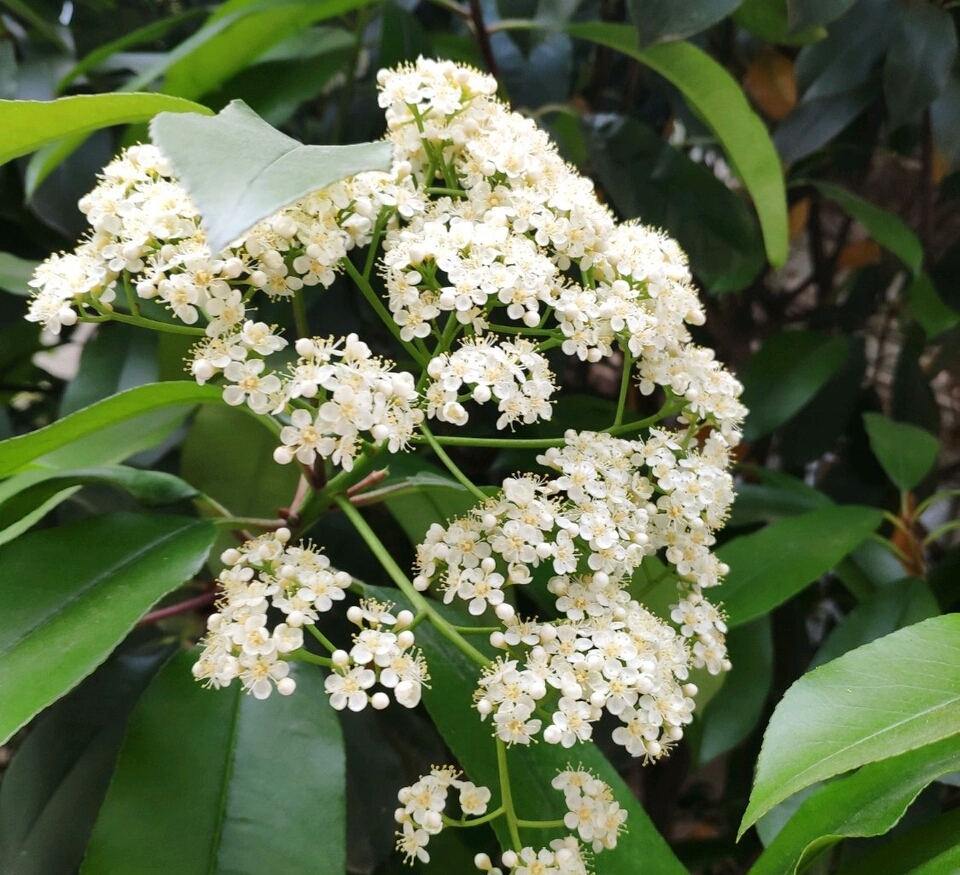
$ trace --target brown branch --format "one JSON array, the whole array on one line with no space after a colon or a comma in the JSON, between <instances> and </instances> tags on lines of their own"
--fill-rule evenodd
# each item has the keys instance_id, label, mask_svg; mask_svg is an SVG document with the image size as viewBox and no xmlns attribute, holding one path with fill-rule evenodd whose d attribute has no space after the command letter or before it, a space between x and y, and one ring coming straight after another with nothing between
<instances>
[{"instance_id":1,"label":"brown branch","mask_svg":"<svg viewBox=\"0 0 960 875\"><path fill-rule=\"evenodd\" d=\"M478 46L490 73L499 83L500 79L498 67L493 52L489 34L484 21L481 0L470 0L469 4L470 10L470 16Z\"/></svg>"}]
</instances>

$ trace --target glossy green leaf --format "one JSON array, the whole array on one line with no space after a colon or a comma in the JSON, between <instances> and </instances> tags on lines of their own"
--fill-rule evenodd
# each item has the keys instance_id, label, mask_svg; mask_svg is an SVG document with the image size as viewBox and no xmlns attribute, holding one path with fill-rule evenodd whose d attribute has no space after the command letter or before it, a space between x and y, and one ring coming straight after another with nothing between
<instances>
[{"instance_id":1,"label":"glossy green leaf","mask_svg":"<svg viewBox=\"0 0 960 875\"><path fill-rule=\"evenodd\" d=\"M151 122L151 137L169 158L176 173L202 214L211 249L216 252L259 221L306 194L363 171L388 170L391 162L391 146L387 141L346 146L306 146L274 129L240 101L233 101L215 117L160 115ZM224 178L230 179L231 185L223 185Z\"/></svg>"},{"instance_id":2,"label":"glossy green leaf","mask_svg":"<svg viewBox=\"0 0 960 875\"><path fill-rule=\"evenodd\" d=\"M706 705L701 716L697 750L697 763L703 765L740 744L756 727L761 717L773 678L773 642L769 617L760 617L752 622L730 631L727 637L728 653L733 666L716 695ZM698 699L698 713L702 704Z\"/></svg>"},{"instance_id":3,"label":"glossy green leaf","mask_svg":"<svg viewBox=\"0 0 960 875\"><path fill-rule=\"evenodd\" d=\"M898 216L880 208L840 187L831 183L817 181L813 183L820 193L838 203L844 211L864 226L874 240L895 255L914 273L918 273L921 269L924 257L922 244L916 236Z\"/></svg>"},{"instance_id":4,"label":"glossy green leaf","mask_svg":"<svg viewBox=\"0 0 960 875\"><path fill-rule=\"evenodd\" d=\"M28 282L32 277L39 263L35 261L20 258L7 252L0 252L0 288L10 293L25 297L31 294L33 290L29 287Z\"/></svg>"},{"instance_id":5,"label":"glossy green leaf","mask_svg":"<svg viewBox=\"0 0 960 875\"><path fill-rule=\"evenodd\" d=\"M812 659L809 668L814 668L842 655L847 652L900 629L940 613L937 601L928 584L922 580L905 578L883 586L866 598L831 631Z\"/></svg>"},{"instance_id":6,"label":"glossy green leaf","mask_svg":"<svg viewBox=\"0 0 960 875\"><path fill-rule=\"evenodd\" d=\"M822 26L839 18L854 4L855 0L786 0L789 24L792 31L796 33L812 27Z\"/></svg>"},{"instance_id":7,"label":"glossy green leaf","mask_svg":"<svg viewBox=\"0 0 960 875\"><path fill-rule=\"evenodd\" d=\"M831 141L864 112L873 103L878 89L868 82L856 87L836 93L803 100L794 109L778 126L773 136L773 141L782 160L789 165L810 155Z\"/></svg>"},{"instance_id":8,"label":"glossy green leaf","mask_svg":"<svg viewBox=\"0 0 960 875\"><path fill-rule=\"evenodd\" d=\"M758 478L760 483L744 482L736 485L736 496L728 526L742 526L765 522L831 506L833 502L828 496L791 475L756 466L743 466L744 475Z\"/></svg>"},{"instance_id":9,"label":"glossy green leaf","mask_svg":"<svg viewBox=\"0 0 960 875\"><path fill-rule=\"evenodd\" d=\"M88 53L62 77L57 84L56 89L59 94L79 77L94 69L114 55L125 50L150 43L163 38L172 30L187 22L205 15L205 10L198 8L193 8L153 21L103 45Z\"/></svg>"},{"instance_id":10,"label":"glossy green leaf","mask_svg":"<svg viewBox=\"0 0 960 875\"><path fill-rule=\"evenodd\" d=\"M783 331L772 338L750 359L739 375L744 386L743 401L749 412L744 428L745 439L752 441L761 438L785 423L811 401L830 379L843 365L849 353L849 339L841 337L832 337L813 331Z\"/></svg>"},{"instance_id":11,"label":"glossy green leaf","mask_svg":"<svg viewBox=\"0 0 960 875\"><path fill-rule=\"evenodd\" d=\"M14 476L0 483L0 530L5 529L39 506L44 504L60 492L79 485L100 484L111 486L125 491L147 507L156 507L191 499L198 494L195 488L174 475L159 471L141 470L120 465L68 471L29 471Z\"/></svg>"},{"instance_id":12,"label":"glossy green leaf","mask_svg":"<svg viewBox=\"0 0 960 875\"><path fill-rule=\"evenodd\" d=\"M939 449L939 442L936 437L920 427L904 422L895 422L882 414L869 412L863 414L863 422L869 438L871 450L891 480L901 492L911 490L920 484L935 465Z\"/></svg>"},{"instance_id":13,"label":"glossy green leaf","mask_svg":"<svg viewBox=\"0 0 960 875\"><path fill-rule=\"evenodd\" d=\"M922 789L942 775L960 768L960 734L863 767L855 773L824 785L805 801L774 839L749 871L748 875L791 875L814 857L844 838L873 836L885 833L897 823ZM858 871L876 874L876 868L862 864Z\"/></svg>"},{"instance_id":14,"label":"glossy green leaf","mask_svg":"<svg viewBox=\"0 0 960 875\"><path fill-rule=\"evenodd\" d=\"M204 27L206 35L195 34L192 49L165 69L164 92L194 99L206 94L226 81L271 47L315 22L330 19L370 4L374 0L325 0L321 3L310 0L229 0L219 7Z\"/></svg>"},{"instance_id":15,"label":"glossy green leaf","mask_svg":"<svg viewBox=\"0 0 960 875\"><path fill-rule=\"evenodd\" d=\"M154 674L173 651L175 645L160 645L156 641L137 647L125 647L61 700L45 711L19 745L0 785L0 870L7 875L75 875L108 786L124 734L126 718Z\"/></svg>"},{"instance_id":16,"label":"glossy green leaf","mask_svg":"<svg viewBox=\"0 0 960 875\"><path fill-rule=\"evenodd\" d=\"M923 3L901 9L898 22L884 65L884 89L893 128L917 118L920 112L932 103L945 88L957 53L957 36L950 12L931 3Z\"/></svg>"},{"instance_id":17,"label":"glossy green leaf","mask_svg":"<svg viewBox=\"0 0 960 875\"><path fill-rule=\"evenodd\" d=\"M902 754L955 735L960 724L960 615L944 615L904 628L844 655L802 677L786 693L767 727L750 801L741 826L741 833L772 807L804 787L858 767Z\"/></svg>"},{"instance_id":18,"label":"glossy green leaf","mask_svg":"<svg viewBox=\"0 0 960 875\"><path fill-rule=\"evenodd\" d=\"M960 314L944 302L929 275L925 271L916 276L906 292L908 314L920 324L929 338L934 338L960 323Z\"/></svg>"},{"instance_id":19,"label":"glossy green leaf","mask_svg":"<svg viewBox=\"0 0 960 875\"><path fill-rule=\"evenodd\" d=\"M97 403L33 432L0 443L0 477L6 476L51 453L106 428L142 415L172 407L202 403L216 403L222 401L221 389L211 385L200 386L192 382L183 381L154 384L133 388ZM270 425L266 418L258 417L258 421Z\"/></svg>"},{"instance_id":20,"label":"glossy green leaf","mask_svg":"<svg viewBox=\"0 0 960 875\"><path fill-rule=\"evenodd\" d=\"M603 851L596 859L597 870L607 875L634 875L641 870L646 875L687 875L687 870L678 860L617 772L593 744L584 744L568 751L557 745L541 743L525 749L515 746L507 752L514 800L519 818L525 819L553 819L564 816L565 810L562 794L550 787L551 780L571 763L583 765L611 786L615 797L628 814L627 833L620 835L616 849ZM494 742L489 721L481 723L471 701L478 677L478 667L425 622L417 629L417 640L427 659L431 675L431 689L424 691L424 702L439 730L471 780L491 787L497 800L498 777ZM521 837L539 847L547 845L549 840L568 833L564 828L557 830L521 830ZM510 847L501 818L492 822L504 847ZM380 591L383 598L393 591Z\"/></svg>"},{"instance_id":21,"label":"glossy green leaf","mask_svg":"<svg viewBox=\"0 0 960 875\"><path fill-rule=\"evenodd\" d=\"M868 856L861 858L853 865L845 867L835 875L859 875L866 871L873 875L956 875L960 868L960 808L954 808L944 814L908 831L894 837Z\"/></svg>"},{"instance_id":22,"label":"glossy green leaf","mask_svg":"<svg viewBox=\"0 0 960 875\"><path fill-rule=\"evenodd\" d=\"M689 259L692 271L707 290L717 293L741 289L753 280L764 264L763 244L756 221L744 201L732 192L705 166L692 161L684 153L665 142L650 128L633 119L602 117L584 123L590 150L590 165L595 169L606 195L622 217L638 218L646 224L664 229L679 242Z\"/></svg>"},{"instance_id":23,"label":"glossy green leaf","mask_svg":"<svg viewBox=\"0 0 960 875\"><path fill-rule=\"evenodd\" d=\"M785 192L780 160L763 123L750 107L739 85L723 68L698 48L687 42L662 43L642 50L637 48L635 28L627 25L594 22L569 26L565 29L572 36L603 44L635 58L650 67L678 88L694 112L700 116L717 137L726 154L731 166L750 194L759 218L768 259L775 267L784 264L788 249L788 228Z\"/></svg>"},{"instance_id":24,"label":"glossy green leaf","mask_svg":"<svg viewBox=\"0 0 960 875\"><path fill-rule=\"evenodd\" d=\"M814 26L795 33L789 26L787 0L744 0L731 17L739 26L768 42L779 44L802 44L824 38L826 32L822 26Z\"/></svg>"},{"instance_id":25,"label":"glossy green leaf","mask_svg":"<svg viewBox=\"0 0 960 875\"><path fill-rule=\"evenodd\" d=\"M861 544L881 523L883 516L879 509L848 505L830 507L777 521L756 532L733 539L717 550L719 558L731 567L719 593L729 617L728 625L735 627L770 611L823 575Z\"/></svg>"},{"instance_id":26,"label":"glossy green leaf","mask_svg":"<svg viewBox=\"0 0 960 875\"><path fill-rule=\"evenodd\" d=\"M181 477L228 508L234 515L274 518L278 508L289 506L294 497L300 475L296 465L282 466L273 461L272 454L277 445L276 438L243 413L235 408L217 405L203 408L198 412L181 447Z\"/></svg>"},{"instance_id":27,"label":"glossy green leaf","mask_svg":"<svg viewBox=\"0 0 960 875\"><path fill-rule=\"evenodd\" d=\"M275 694L263 702L243 693L238 684L215 692L196 682L190 672L197 653L181 652L159 673L131 717L120 758L81 869L81 875L113 875L127 870L135 859L137 875L260 875L285 872L309 875L341 873L345 870L344 758L339 723L324 694L322 674L316 666L298 664L290 671L299 686L290 698Z\"/></svg>"},{"instance_id":28,"label":"glossy green leaf","mask_svg":"<svg viewBox=\"0 0 960 875\"><path fill-rule=\"evenodd\" d=\"M0 619L0 686L4 691L4 707L0 715L0 740L5 741L33 715L72 688L101 663L138 620L161 597L191 579L204 563L216 532L210 523L174 516L110 514L28 534L0 548L0 566L5 570L0 582L4 609Z\"/></svg>"},{"instance_id":29,"label":"glossy green leaf","mask_svg":"<svg viewBox=\"0 0 960 875\"><path fill-rule=\"evenodd\" d=\"M628 0L627 7L631 19L636 27L640 48L656 42L681 39L696 34L724 18L739 6L742 0Z\"/></svg>"},{"instance_id":30,"label":"glossy green leaf","mask_svg":"<svg viewBox=\"0 0 960 875\"><path fill-rule=\"evenodd\" d=\"M109 126L145 121L161 112L180 113L184 112L211 113L205 107L182 98L153 93L116 93L106 94L70 96L51 101L0 101L0 164L34 151L46 144L64 137L85 134Z\"/></svg>"}]
</instances>

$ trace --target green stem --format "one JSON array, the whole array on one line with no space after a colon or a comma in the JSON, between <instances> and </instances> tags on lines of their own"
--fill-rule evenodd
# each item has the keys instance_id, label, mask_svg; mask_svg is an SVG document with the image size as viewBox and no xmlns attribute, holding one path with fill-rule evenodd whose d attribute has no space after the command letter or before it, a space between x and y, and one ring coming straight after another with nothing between
<instances>
[{"instance_id":1,"label":"green stem","mask_svg":"<svg viewBox=\"0 0 960 875\"><path fill-rule=\"evenodd\" d=\"M238 529L255 528L267 530L274 530L286 525L283 519L269 519L249 517L217 516L210 521L215 525L233 529Z\"/></svg>"},{"instance_id":2,"label":"green stem","mask_svg":"<svg viewBox=\"0 0 960 875\"><path fill-rule=\"evenodd\" d=\"M518 821L514 807L512 796L512 791L506 757L506 745L499 737L495 739L497 756L498 772L502 798L502 807L507 820L508 828L515 851L519 852L523 847L519 834Z\"/></svg>"},{"instance_id":3,"label":"green stem","mask_svg":"<svg viewBox=\"0 0 960 875\"><path fill-rule=\"evenodd\" d=\"M369 282L383 230L391 215L395 212L395 208L391 207L384 207L379 214L374 229L371 241L369 245L367 255L364 266L363 277Z\"/></svg>"},{"instance_id":4,"label":"green stem","mask_svg":"<svg viewBox=\"0 0 960 875\"><path fill-rule=\"evenodd\" d=\"M489 330L504 334L521 335L533 335L551 337L555 337L557 333L555 329L532 328L524 326L511 326L496 324L489 324Z\"/></svg>"},{"instance_id":5,"label":"green stem","mask_svg":"<svg viewBox=\"0 0 960 875\"><path fill-rule=\"evenodd\" d=\"M905 552L888 539L876 533L871 533L869 538L882 546L893 554L903 563L909 563L910 559Z\"/></svg>"},{"instance_id":6,"label":"green stem","mask_svg":"<svg viewBox=\"0 0 960 875\"><path fill-rule=\"evenodd\" d=\"M461 636L446 619L442 617L425 597L416 589L359 512L345 497L337 496L334 500L362 538L388 575L411 603L418 613L424 613L435 629L474 662L482 667L486 667L489 663L488 659Z\"/></svg>"},{"instance_id":7,"label":"green stem","mask_svg":"<svg viewBox=\"0 0 960 875\"><path fill-rule=\"evenodd\" d=\"M300 648L286 655L285 659L302 661L330 668L334 667L330 659L316 655L302 648Z\"/></svg>"},{"instance_id":8,"label":"green stem","mask_svg":"<svg viewBox=\"0 0 960 875\"><path fill-rule=\"evenodd\" d=\"M81 317L80 321L99 322L114 321L168 333L183 334L194 336L206 336L205 329L157 321L140 316L130 316L114 311L110 311L97 307L96 308L102 317Z\"/></svg>"},{"instance_id":9,"label":"green stem","mask_svg":"<svg viewBox=\"0 0 960 875\"><path fill-rule=\"evenodd\" d=\"M456 820L445 815L441 815L445 826L461 828L468 828L478 826L490 822L503 814L504 810L502 806L484 815L470 820Z\"/></svg>"},{"instance_id":10,"label":"green stem","mask_svg":"<svg viewBox=\"0 0 960 875\"><path fill-rule=\"evenodd\" d=\"M498 631L502 631L502 627L476 627L453 625L452 628L460 634L491 634Z\"/></svg>"},{"instance_id":11,"label":"green stem","mask_svg":"<svg viewBox=\"0 0 960 875\"><path fill-rule=\"evenodd\" d=\"M564 438L530 439L493 438L477 438L453 436L433 436L433 441L439 446L456 446L513 449L543 449L551 447L562 447L565 443ZM417 443L429 443L426 438L413 437L412 442Z\"/></svg>"},{"instance_id":12,"label":"green stem","mask_svg":"<svg viewBox=\"0 0 960 875\"><path fill-rule=\"evenodd\" d=\"M436 195L443 195L460 198L465 197L467 193L463 189L441 187L429 186L425 190L425 194Z\"/></svg>"},{"instance_id":13,"label":"green stem","mask_svg":"<svg viewBox=\"0 0 960 875\"><path fill-rule=\"evenodd\" d=\"M934 542L948 532L959 527L960 527L960 520L953 520L939 527L931 532L922 540L921 545L925 547Z\"/></svg>"},{"instance_id":14,"label":"green stem","mask_svg":"<svg viewBox=\"0 0 960 875\"><path fill-rule=\"evenodd\" d=\"M311 335L309 327L305 297L302 289L297 289L293 295L293 312L296 330L298 338L305 338Z\"/></svg>"},{"instance_id":15,"label":"green stem","mask_svg":"<svg viewBox=\"0 0 960 875\"><path fill-rule=\"evenodd\" d=\"M924 511L934 504L951 498L960 497L960 489L951 489L942 491L935 493L917 505L914 512L914 516L918 517L922 515Z\"/></svg>"},{"instance_id":16,"label":"green stem","mask_svg":"<svg viewBox=\"0 0 960 875\"><path fill-rule=\"evenodd\" d=\"M427 365L430 357L425 357L416 346L403 340L400 333L400 328L366 278L355 267L349 257L345 256L341 261L347 274L351 277L367 301L401 345L417 362L424 369Z\"/></svg>"},{"instance_id":17,"label":"green stem","mask_svg":"<svg viewBox=\"0 0 960 875\"><path fill-rule=\"evenodd\" d=\"M545 821L517 819L517 825L522 828L537 829L552 829L566 826L563 819Z\"/></svg>"},{"instance_id":18,"label":"green stem","mask_svg":"<svg viewBox=\"0 0 960 875\"><path fill-rule=\"evenodd\" d=\"M339 649L312 624L306 624L306 627L316 640L331 653Z\"/></svg>"},{"instance_id":19,"label":"green stem","mask_svg":"<svg viewBox=\"0 0 960 875\"><path fill-rule=\"evenodd\" d=\"M487 502L488 496L479 489L458 467L447 454L425 423L420 424L420 429L427 443L451 473L466 489L483 502Z\"/></svg>"},{"instance_id":20,"label":"green stem","mask_svg":"<svg viewBox=\"0 0 960 875\"><path fill-rule=\"evenodd\" d=\"M625 412L633 360L629 349L624 348L623 351L623 369L620 390L616 415L614 420L613 427L618 427L622 425Z\"/></svg>"},{"instance_id":21,"label":"green stem","mask_svg":"<svg viewBox=\"0 0 960 875\"><path fill-rule=\"evenodd\" d=\"M130 283L128 274L124 271L123 278L123 284L128 305L131 315L140 319L139 304L137 298Z\"/></svg>"},{"instance_id":22,"label":"green stem","mask_svg":"<svg viewBox=\"0 0 960 875\"><path fill-rule=\"evenodd\" d=\"M883 512L884 519L891 523L896 528L908 535L912 535L911 528L906 524L902 518L888 511Z\"/></svg>"}]
</instances>

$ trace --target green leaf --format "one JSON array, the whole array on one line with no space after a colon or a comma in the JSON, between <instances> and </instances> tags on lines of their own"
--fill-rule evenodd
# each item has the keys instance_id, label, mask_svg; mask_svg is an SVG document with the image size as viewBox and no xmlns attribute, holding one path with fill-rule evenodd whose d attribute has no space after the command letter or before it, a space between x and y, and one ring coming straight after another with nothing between
<instances>
[{"instance_id":1,"label":"green leaf","mask_svg":"<svg viewBox=\"0 0 960 875\"><path fill-rule=\"evenodd\" d=\"M831 183L817 181L812 184L825 196L837 202L852 218L861 223L875 241L895 255L915 274L920 272L924 258L923 247L916 236L898 216L880 208L840 187Z\"/></svg>"},{"instance_id":2,"label":"green leaf","mask_svg":"<svg viewBox=\"0 0 960 875\"><path fill-rule=\"evenodd\" d=\"M181 381L146 385L131 389L92 405L31 433L0 442L0 478L22 469L30 463L88 436L141 415L183 405L222 402L221 389L211 385L200 386L192 382ZM259 416L257 420L269 425L269 420Z\"/></svg>"},{"instance_id":3,"label":"green leaf","mask_svg":"<svg viewBox=\"0 0 960 875\"><path fill-rule=\"evenodd\" d=\"M877 89L868 82L857 87L838 92L803 100L794 109L777 127L773 137L773 141L783 161L789 165L808 156L824 146L845 129L873 103Z\"/></svg>"},{"instance_id":4,"label":"green leaf","mask_svg":"<svg viewBox=\"0 0 960 875\"><path fill-rule=\"evenodd\" d=\"M814 27L822 26L840 17L854 4L855 0L786 0L788 19L791 30L795 33Z\"/></svg>"},{"instance_id":5,"label":"green leaf","mask_svg":"<svg viewBox=\"0 0 960 875\"><path fill-rule=\"evenodd\" d=\"M399 456L390 462L391 478L386 481L381 489L374 492L373 499L381 492L386 507L407 536L412 544L419 544L432 523L439 522L443 523L464 514L476 504L476 498L459 483L446 476L431 464L415 456Z\"/></svg>"},{"instance_id":6,"label":"green leaf","mask_svg":"<svg viewBox=\"0 0 960 875\"><path fill-rule=\"evenodd\" d=\"M760 617L750 623L729 631L727 638L727 647L733 667L726 677L719 691L705 707L700 722L697 763L703 765L738 745L752 732L759 722L768 696L773 677L773 643L769 617Z\"/></svg>"},{"instance_id":7,"label":"green leaf","mask_svg":"<svg viewBox=\"0 0 960 875\"><path fill-rule=\"evenodd\" d=\"M155 642L138 647L126 647L102 666L76 688L42 714L18 748L0 785L0 870L7 875L75 875L108 786L124 734L126 718L159 666L170 656L175 645L159 645Z\"/></svg>"},{"instance_id":8,"label":"green leaf","mask_svg":"<svg viewBox=\"0 0 960 875\"><path fill-rule=\"evenodd\" d=\"M763 244L756 222L743 200L732 192L705 166L692 161L679 150L665 142L650 128L633 119L607 116L585 123L590 152L591 166L595 168L606 194L621 215L627 218L639 218L646 224L664 229L679 242L689 259L692 271L710 292L717 293L741 289L752 281L764 264Z\"/></svg>"},{"instance_id":9,"label":"green leaf","mask_svg":"<svg viewBox=\"0 0 960 875\"><path fill-rule=\"evenodd\" d=\"M940 614L939 607L935 596L925 581L906 578L884 585L865 599L831 631L812 659L809 669L826 663L853 649L873 641L899 629Z\"/></svg>"},{"instance_id":10,"label":"green leaf","mask_svg":"<svg viewBox=\"0 0 960 875\"><path fill-rule=\"evenodd\" d=\"M819 25L794 33L789 26L787 4L786 0L744 0L732 16L735 23L768 42L779 44L802 44L815 41L824 37L827 32Z\"/></svg>"},{"instance_id":11,"label":"green leaf","mask_svg":"<svg viewBox=\"0 0 960 875\"><path fill-rule=\"evenodd\" d=\"M188 112L210 114L209 110L200 105L178 97L153 93L116 93L112 94L80 95L61 98L51 101L0 101L0 164L34 151L46 144L61 138L84 134L109 126L146 121L161 112L179 113Z\"/></svg>"},{"instance_id":12,"label":"green leaf","mask_svg":"<svg viewBox=\"0 0 960 875\"><path fill-rule=\"evenodd\" d=\"M674 855L628 787L600 751L592 744L579 745L573 750L566 750L557 745L541 743L525 749L515 746L507 752L514 800L519 818L525 819L553 819L564 816L565 808L562 795L550 786L552 779L572 762L590 770L611 786L616 799L628 813L626 833L619 836L616 849L603 851L596 862L603 875L633 875L641 871L646 875L688 875L687 870ZM499 785L494 742L489 721L482 724L472 704L472 694L478 679L478 667L425 622L417 630L417 640L427 659L431 675L431 689L424 690L424 702L439 730L471 780L491 787L495 795ZM536 846L569 832L562 828L558 830L521 831L521 835ZM501 818L492 822L504 848L510 847ZM377 590L379 597L394 597L394 590Z\"/></svg>"},{"instance_id":13,"label":"green leaf","mask_svg":"<svg viewBox=\"0 0 960 875\"><path fill-rule=\"evenodd\" d=\"M772 338L750 359L739 375L744 385L743 401L749 411L744 428L745 440L754 441L768 434L789 420L814 398L835 373L840 370L849 353L849 339L842 337L831 337L815 331L783 331Z\"/></svg>"},{"instance_id":14,"label":"green leaf","mask_svg":"<svg viewBox=\"0 0 960 875\"><path fill-rule=\"evenodd\" d=\"M829 783L805 800L749 871L748 875L791 875L818 854L844 838L882 835L894 826L924 787L942 775L960 768L960 735L955 735L929 745L865 766L854 774ZM875 866L866 866L861 860L857 872L877 873ZM899 873L903 869L890 869Z\"/></svg>"},{"instance_id":15,"label":"green leaf","mask_svg":"<svg viewBox=\"0 0 960 875\"><path fill-rule=\"evenodd\" d=\"M149 23L105 44L101 45L86 55L65 74L61 77L55 89L60 94L72 82L119 52L142 45L147 45L164 37L172 30L184 23L204 15L206 11L198 7L173 14Z\"/></svg>"},{"instance_id":16,"label":"green leaf","mask_svg":"<svg viewBox=\"0 0 960 875\"><path fill-rule=\"evenodd\" d=\"M194 680L190 671L197 653L180 652L157 677L132 715L117 767L81 869L82 875L117 875L136 861L136 875L258 875L287 872L299 875L326 875L345 871L344 757L339 723L324 694L322 673L314 666L298 664L291 669L299 687L290 698L275 694L263 702L243 693L238 684L219 691L208 690Z\"/></svg>"},{"instance_id":17,"label":"green leaf","mask_svg":"<svg viewBox=\"0 0 960 875\"><path fill-rule=\"evenodd\" d=\"M882 414L868 412L863 414L863 422L869 438L871 449L890 479L902 493L911 490L921 483L935 464L939 449L939 440L924 429L909 423L895 422Z\"/></svg>"},{"instance_id":18,"label":"green leaf","mask_svg":"<svg viewBox=\"0 0 960 875\"><path fill-rule=\"evenodd\" d=\"M388 170L391 162L391 145L386 141L345 146L306 146L274 129L240 101L233 101L215 117L160 115L151 122L151 137L168 157L177 175L202 214L211 250L216 253L253 225L306 194L363 171Z\"/></svg>"},{"instance_id":19,"label":"green leaf","mask_svg":"<svg viewBox=\"0 0 960 875\"><path fill-rule=\"evenodd\" d=\"M224 83L271 47L317 21L330 19L371 4L374 0L324 0L323 4L311 0L229 0L219 7L201 31L194 35L190 51L177 58L175 63L163 68L166 75L162 91L195 100ZM156 78L156 72L142 76Z\"/></svg>"},{"instance_id":20,"label":"green leaf","mask_svg":"<svg viewBox=\"0 0 960 875\"><path fill-rule=\"evenodd\" d=\"M736 538L725 544L717 551L719 558L731 567L721 591L729 626L734 627L767 613L828 571L864 541L882 523L883 515L879 509L851 505L831 507L776 521L757 532Z\"/></svg>"},{"instance_id":21,"label":"green leaf","mask_svg":"<svg viewBox=\"0 0 960 875\"><path fill-rule=\"evenodd\" d=\"M915 277L905 294L908 314L921 325L928 338L934 338L957 325L960 320L960 314L944 302L930 276L926 272L922 272Z\"/></svg>"},{"instance_id":22,"label":"green leaf","mask_svg":"<svg viewBox=\"0 0 960 875\"><path fill-rule=\"evenodd\" d=\"M869 855L858 859L854 866L846 866L836 875L861 875L864 871L874 875L953 875L960 870L960 842L957 838L960 833L960 808L954 808L946 813L913 829L896 836Z\"/></svg>"},{"instance_id":23,"label":"green leaf","mask_svg":"<svg viewBox=\"0 0 960 875\"><path fill-rule=\"evenodd\" d=\"M899 9L899 19L884 65L884 89L893 128L914 119L941 94L947 83L957 52L957 37L951 14L930 2Z\"/></svg>"},{"instance_id":24,"label":"green leaf","mask_svg":"<svg viewBox=\"0 0 960 875\"><path fill-rule=\"evenodd\" d=\"M225 506L236 516L274 517L278 508L289 506L295 495L300 473L295 466L282 466L273 461L272 454L278 442L272 435L238 409L218 405L202 408L195 417L181 448L181 477Z\"/></svg>"},{"instance_id":25,"label":"green leaf","mask_svg":"<svg viewBox=\"0 0 960 875\"><path fill-rule=\"evenodd\" d=\"M833 502L828 496L791 475L753 466L742 466L743 474L759 478L760 483L740 482L736 488L736 496L728 526L742 526L765 522L831 506Z\"/></svg>"},{"instance_id":26,"label":"green leaf","mask_svg":"<svg viewBox=\"0 0 960 875\"><path fill-rule=\"evenodd\" d=\"M772 807L804 787L858 767L905 753L955 735L960 724L960 615L944 615L907 627L848 653L802 677L788 690L769 723L758 763L755 783L741 827L741 833Z\"/></svg>"},{"instance_id":27,"label":"green leaf","mask_svg":"<svg viewBox=\"0 0 960 875\"><path fill-rule=\"evenodd\" d=\"M0 686L4 691L4 707L0 715L0 740L4 741L43 708L72 688L95 668L157 600L189 580L202 567L216 532L210 523L173 516L111 514L28 534L0 548L0 565L4 570L0 590L4 610L0 619Z\"/></svg>"},{"instance_id":28,"label":"green leaf","mask_svg":"<svg viewBox=\"0 0 960 875\"><path fill-rule=\"evenodd\" d=\"M739 6L742 0L628 0L627 6L630 17L635 25L641 48L655 42L682 39L696 34L724 18Z\"/></svg>"},{"instance_id":29,"label":"green leaf","mask_svg":"<svg viewBox=\"0 0 960 875\"><path fill-rule=\"evenodd\" d=\"M195 488L174 475L159 471L141 470L124 466L105 466L100 468L82 469L63 472L57 471L29 471L12 477L0 484L0 531L14 524L21 518L60 493L78 485L103 484L124 490L146 507L157 507L190 499L199 494Z\"/></svg>"},{"instance_id":30,"label":"green leaf","mask_svg":"<svg viewBox=\"0 0 960 875\"><path fill-rule=\"evenodd\" d=\"M635 29L629 25L594 22L568 26L565 30L572 36L606 45L642 62L664 77L680 90L693 111L700 116L717 137L726 154L731 167L744 184L752 199L759 218L768 259L773 266L781 266L786 259L788 248L788 225L784 184L780 161L764 124L751 108L738 84L723 68L698 48L687 42L662 43L642 50L637 48Z\"/></svg>"},{"instance_id":31,"label":"green leaf","mask_svg":"<svg viewBox=\"0 0 960 875\"><path fill-rule=\"evenodd\" d=\"M7 252L0 252L0 288L13 294L25 297L31 295L33 291L28 284L40 262L19 258Z\"/></svg>"}]
</instances>

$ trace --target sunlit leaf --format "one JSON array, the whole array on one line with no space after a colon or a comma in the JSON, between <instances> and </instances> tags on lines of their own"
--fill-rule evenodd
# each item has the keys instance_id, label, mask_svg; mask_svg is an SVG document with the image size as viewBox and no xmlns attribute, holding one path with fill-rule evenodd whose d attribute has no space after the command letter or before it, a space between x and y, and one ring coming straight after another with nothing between
<instances>
[{"instance_id":1,"label":"sunlit leaf","mask_svg":"<svg viewBox=\"0 0 960 875\"><path fill-rule=\"evenodd\" d=\"M933 618L900 630L846 654L805 675L788 690L769 723L758 763L755 783L741 827L741 833L767 811L802 788L866 764L888 759L955 735L960 724L960 615L952 614Z\"/></svg>"}]
</instances>

